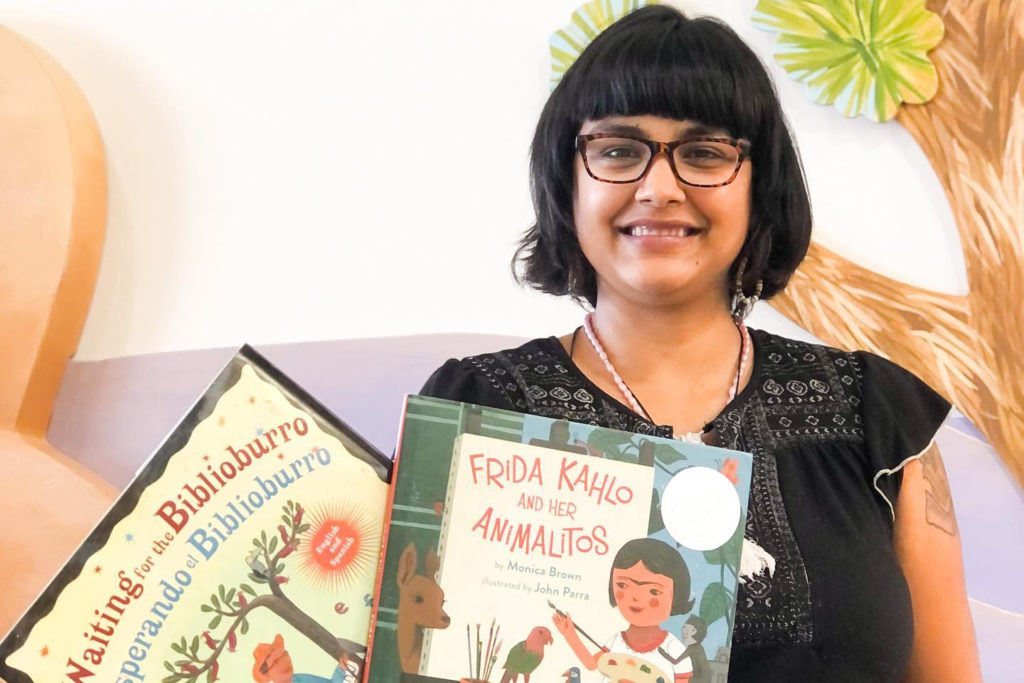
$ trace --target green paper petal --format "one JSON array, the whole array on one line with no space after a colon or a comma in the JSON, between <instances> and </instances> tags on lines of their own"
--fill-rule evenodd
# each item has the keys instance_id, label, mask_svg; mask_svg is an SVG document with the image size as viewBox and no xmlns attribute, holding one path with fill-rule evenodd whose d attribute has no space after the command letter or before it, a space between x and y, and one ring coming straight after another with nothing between
<instances>
[{"instance_id":1,"label":"green paper petal","mask_svg":"<svg viewBox=\"0 0 1024 683\"><path fill-rule=\"evenodd\" d=\"M924 0L759 0L754 10L753 21L759 28L779 33L774 53L775 59L792 78L807 85L811 97L818 103L833 105L846 116L864 115L875 121L886 121L894 117L903 102L918 104L929 101L938 91L938 74L926 54L942 40L944 29L941 18L925 8Z\"/></svg>"},{"instance_id":2,"label":"green paper petal","mask_svg":"<svg viewBox=\"0 0 1024 683\"><path fill-rule=\"evenodd\" d=\"M587 45L603 30L630 12L643 6L657 4L657 0L592 0L577 8L573 13L567 26L554 32L549 39L549 48L552 60L551 64L550 85L551 89L555 88L563 75Z\"/></svg>"}]
</instances>

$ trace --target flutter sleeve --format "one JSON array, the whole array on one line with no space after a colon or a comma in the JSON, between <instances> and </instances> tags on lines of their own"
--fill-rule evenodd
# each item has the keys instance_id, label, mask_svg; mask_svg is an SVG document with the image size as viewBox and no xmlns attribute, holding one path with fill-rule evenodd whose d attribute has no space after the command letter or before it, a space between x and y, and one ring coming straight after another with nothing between
<instances>
[{"instance_id":1,"label":"flutter sleeve","mask_svg":"<svg viewBox=\"0 0 1024 683\"><path fill-rule=\"evenodd\" d=\"M420 391L420 395L500 408L510 408L502 396L488 379L467 360L453 359L448 360L429 377Z\"/></svg>"},{"instance_id":2,"label":"flutter sleeve","mask_svg":"<svg viewBox=\"0 0 1024 683\"><path fill-rule=\"evenodd\" d=\"M902 480L902 469L908 462L921 456L933 443L939 428L947 418L951 407L949 402L916 376L894 363L874 354L861 351L860 356L862 371L862 409L864 418L867 455L875 489L886 502L894 516L894 507Z\"/></svg>"}]
</instances>

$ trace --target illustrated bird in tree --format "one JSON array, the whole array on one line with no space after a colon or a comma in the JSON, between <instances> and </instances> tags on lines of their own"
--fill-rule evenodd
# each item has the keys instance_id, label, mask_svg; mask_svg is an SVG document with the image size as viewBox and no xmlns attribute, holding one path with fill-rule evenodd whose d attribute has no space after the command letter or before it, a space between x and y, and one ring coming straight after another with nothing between
<instances>
[{"instance_id":1,"label":"illustrated bird in tree","mask_svg":"<svg viewBox=\"0 0 1024 683\"><path fill-rule=\"evenodd\" d=\"M518 681L521 674L524 678L525 683L529 683L531 673L539 666L543 659L545 646L553 642L550 630L544 626L533 627L527 638L511 648L503 666L504 672L500 683L514 683Z\"/></svg>"},{"instance_id":2,"label":"illustrated bird in tree","mask_svg":"<svg viewBox=\"0 0 1024 683\"><path fill-rule=\"evenodd\" d=\"M580 669L577 667L572 667L561 675L566 679L566 683L580 683Z\"/></svg>"}]
</instances>

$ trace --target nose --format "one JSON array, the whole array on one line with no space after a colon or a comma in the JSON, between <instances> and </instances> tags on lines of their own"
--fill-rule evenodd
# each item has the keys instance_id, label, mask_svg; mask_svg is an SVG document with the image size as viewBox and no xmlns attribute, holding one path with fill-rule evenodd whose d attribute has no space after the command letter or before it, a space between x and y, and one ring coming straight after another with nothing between
<instances>
[{"instance_id":1,"label":"nose","mask_svg":"<svg viewBox=\"0 0 1024 683\"><path fill-rule=\"evenodd\" d=\"M679 181L671 167L669 159L666 153L659 153L655 157L647 173L639 180L635 197L639 202L657 207L665 206L686 201L685 186Z\"/></svg>"}]
</instances>

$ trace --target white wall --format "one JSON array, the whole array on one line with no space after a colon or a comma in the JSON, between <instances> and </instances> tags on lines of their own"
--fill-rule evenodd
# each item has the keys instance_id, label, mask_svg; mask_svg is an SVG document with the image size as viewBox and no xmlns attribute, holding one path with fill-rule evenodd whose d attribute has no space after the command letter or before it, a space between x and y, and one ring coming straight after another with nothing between
<instances>
[{"instance_id":1,"label":"white wall","mask_svg":"<svg viewBox=\"0 0 1024 683\"><path fill-rule=\"evenodd\" d=\"M350 2L339 0L179 0L173 3L131 0L0 0L0 21L55 57L79 84L95 111L107 148L110 183L109 225L100 278L78 357L88 359L185 348L447 331L488 332L528 336L566 332L578 324L580 313L571 303L517 289L508 273L513 244L532 218L527 181L527 152L534 124L548 91L548 35L565 24L581 0L481 0ZM816 214L816 239L862 264L905 281L951 293L967 290L955 230L945 199L922 153L899 125L845 119L833 109L808 103L802 88L776 69L776 79L804 155ZM681 1L682 8L724 17L769 60L772 37L749 23L753 0Z\"/></svg>"}]
</instances>

